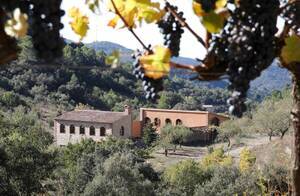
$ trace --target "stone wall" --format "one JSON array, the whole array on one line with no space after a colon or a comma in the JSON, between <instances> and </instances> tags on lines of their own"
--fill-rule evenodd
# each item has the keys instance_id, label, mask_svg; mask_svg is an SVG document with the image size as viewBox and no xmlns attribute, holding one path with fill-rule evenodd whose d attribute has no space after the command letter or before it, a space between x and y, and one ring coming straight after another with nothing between
<instances>
[{"instance_id":1,"label":"stone wall","mask_svg":"<svg viewBox=\"0 0 300 196\"><path fill-rule=\"evenodd\" d=\"M112 135L112 124L102 123L89 123L70 121L59 121L55 120L54 123L54 128L56 144L60 146L65 145L69 143L75 143L79 142L83 139L91 138L95 141L100 141L106 138L107 136ZM100 136L100 128L103 127L106 129L106 136ZM65 133L60 133L60 124L64 124L65 126ZM95 128L95 135L90 135L90 126L94 126ZM70 133L70 128L71 124L75 126L75 133L73 134ZM79 130L81 125L82 127L83 125L85 133L80 135Z\"/></svg>"}]
</instances>

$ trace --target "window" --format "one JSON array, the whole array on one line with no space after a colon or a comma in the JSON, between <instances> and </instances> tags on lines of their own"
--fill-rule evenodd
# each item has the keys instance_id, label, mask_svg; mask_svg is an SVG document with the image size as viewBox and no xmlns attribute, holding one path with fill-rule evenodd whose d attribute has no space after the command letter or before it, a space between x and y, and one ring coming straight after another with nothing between
<instances>
[{"instance_id":1,"label":"window","mask_svg":"<svg viewBox=\"0 0 300 196\"><path fill-rule=\"evenodd\" d=\"M81 124L80 128L79 132L81 132L79 133L84 135L85 133L85 129Z\"/></svg>"},{"instance_id":2,"label":"window","mask_svg":"<svg viewBox=\"0 0 300 196\"><path fill-rule=\"evenodd\" d=\"M177 119L176 121L176 125L182 125L182 120L181 119Z\"/></svg>"},{"instance_id":3,"label":"window","mask_svg":"<svg viewBox=\"0 0 300 196\"><path fill-rule=\"evenodd\" d=\"M60 124L60 133L65 133L65 125L64 124Z\"/></svg>"},{"instance_id":4,"label":"window","mask_svg":"<svg viewBox=\"0 0 300 196\"><path fill-rule=\"evenodd\" d=\"M75 126L74 125L70 125L70 134L75 134Z\"/></svg>"},{"instance_id":5,"label":"window","mask_svg":"<svg viewBox=\"0 0 300 196\"><path fill-rule=\"evenodd\" d=\"M120 131L120 136L124 136L124 127L122 125Z\"/></svg>"},{"instance_id":6,"label":"window","mask_svg":"<svg viewBox=\"0 0 300 196\"><path fill-rule=\"evenodd\" d=\"M95 127L94 126L90 126L90 135L93 136L95 135Z\"/></svg>"},{"instance_id":7,"label":"window","mask_svg":"<svg viewBox=\"0 0 300 196\"><path fill-rule=\"evenodd\" d=\"M146 124L150 124L151 123L151 119L147 117L144 119L145 123Z\"/></svg>"},{"instance_id":8,"label":"window","mask_svg":"<svg viewBox=\"0 0 300 196\"><path fill-rule=\"evenodd\" d=\"M168 117L165 121L166 124L172 124L172 122Z\"/></svg>"},{"instance_id":9,"label":"window","mask_svg":"<svg viewBox=\"0 0 300 196\"><path fill-rule=\"evenodd\" d=\"M154 125L156 126L160 126L161 122L159 118L155 118L154 121Z\"/></svg>"},{"instance_id":10,"label":"window","mask_svg":"<svg viewBox=\"0 0 300 196\"><path fill-rule=\"evenodd\" d=\"M100 130L100 136L105 136L106 134L106 129L103 127L101 127Z\"/></svg>"}]
</instances>

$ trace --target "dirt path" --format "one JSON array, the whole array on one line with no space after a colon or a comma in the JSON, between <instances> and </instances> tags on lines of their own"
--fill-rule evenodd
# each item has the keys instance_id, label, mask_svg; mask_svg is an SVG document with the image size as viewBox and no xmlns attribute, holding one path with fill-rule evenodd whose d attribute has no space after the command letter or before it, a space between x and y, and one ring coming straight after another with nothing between
<instances>
[{"instance_id":1,"label":"dirt path","mask_svg":"<svg viewBox=\"0 0 300 196\"><path fill-rule=\"evenodd\" d=\"M177 163L183 160L189 159L200 160L208 153L208 148L206 147L197 147L183 146L183 148L181 149L177 149L175 153L171 150L170 149L169 154L166 158L162 149L159 150L151 154L152 158L148 159L148 160L153 166L157 171L161 171L165 168L169 166ZM245 147L252 149L255 147L269 143L269 138L266 136L254 136L250 138L241 138L238 145L235 141L233 144L227 151L225 147L225 149L229 155L231 155L235 160L239 160L239 155L242 149ZM228 145L225 143L218 143L211 146L214 148L222 147ZM272 140L276 140L279 138L275 138Z\"/></svg>"}]
</instances>

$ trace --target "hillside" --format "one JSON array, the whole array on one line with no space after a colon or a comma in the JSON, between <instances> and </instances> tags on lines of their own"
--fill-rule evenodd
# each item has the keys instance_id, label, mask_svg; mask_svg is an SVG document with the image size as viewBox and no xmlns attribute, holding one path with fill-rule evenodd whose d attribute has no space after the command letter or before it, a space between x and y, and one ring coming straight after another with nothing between
<instances>
[{"instance_id":1,"label":"hillside","mask_svg":"<svg viewBox=\"0 0 300 196\"><path fill-rule=\"evenodd\" d=\"M192 82L178 78L165 79L165 89L160 93L161 98L153 102L148 101L144 97L144 93L141 81L136 79L132 73L132 69L130 64L122 64L118 68L114 69L104 63L105 54L101 51L96 51L83 45L66 45L64 49L64 57L57 63L54 62L50 63L40 62L34 55L30 36L19 43L22 51L18 60L0 69L0 104L9 110L20 105L33 109L37 109L44 116L54 116L59 112L67 110L71 110L79 104L89 107L102 110L123 111L124 104L131 105L135 111L136 118L139 107L151 107L173 109L203 110L202 105L214 105L213 111L218 112L227 112L226 100L229 94L226 89L210 89L206 87L201 87L195 86Z\"/></svg>"},{"instance_id":2,"label":"hillside","mask_svg":"<svg viewBox=\"0 0 300 196\"><path fill-rule=\"evenodd\" d=\"M290 75L287 70L281 68L274 62L269 68L262 73L262 75L251 83L251 88L249 94L250 96L259 94L263 97L268 94L275 90L281 90L291 83ZM104 42L95 42L87 44L88 47L91 47L97 51L102 50L108 54L115 50L119 50L121 54L121 60L124 62L131 62L132 60L130 57L133 51L125 47L115 43L103 41ZM200 81L195 81L195 84L206 87L211 88L226 88L228 84L227 80L219 80L221 81L208 82ZM190 78L196 75L184 70L173 70L172 76L175 76L186 79ZM184 64L196 65L198 63L193 59L182 57L173 58L174 61Z\"/></svg>"},{"instance_id":3,"label":"hillside","mask_svg":"<svg viewBox=\"0 0 300 196\"><path fill-rule=\"evenodd\" d=\"M106 53L106 54L110 54L111 53L115 50L119 50L119 51L121 55L121 61L124 62L128 62L132 60L131 58L132 50L120 45L116 43L105 41L96 41L98 42L94 42L86 44L84 44L88 47L90 47L97 51L102 51Z\"/></svg>"}]
</instances>

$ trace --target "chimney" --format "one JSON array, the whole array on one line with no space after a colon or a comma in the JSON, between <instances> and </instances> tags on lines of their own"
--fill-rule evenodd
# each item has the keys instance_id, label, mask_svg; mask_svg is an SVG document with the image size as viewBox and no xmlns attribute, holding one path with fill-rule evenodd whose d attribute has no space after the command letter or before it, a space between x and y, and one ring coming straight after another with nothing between
<instances>
[{"instance_id":1,"label":"chimney","mask_svg":"<svg viewBox=\"0 0 300 196\"><path fill-rule=\"evenodd\" d=\"M124 113L128 115L132 114L131 113L131 107L127 105L125 105L124 108Z\"/></svg>"}]
</instances>

